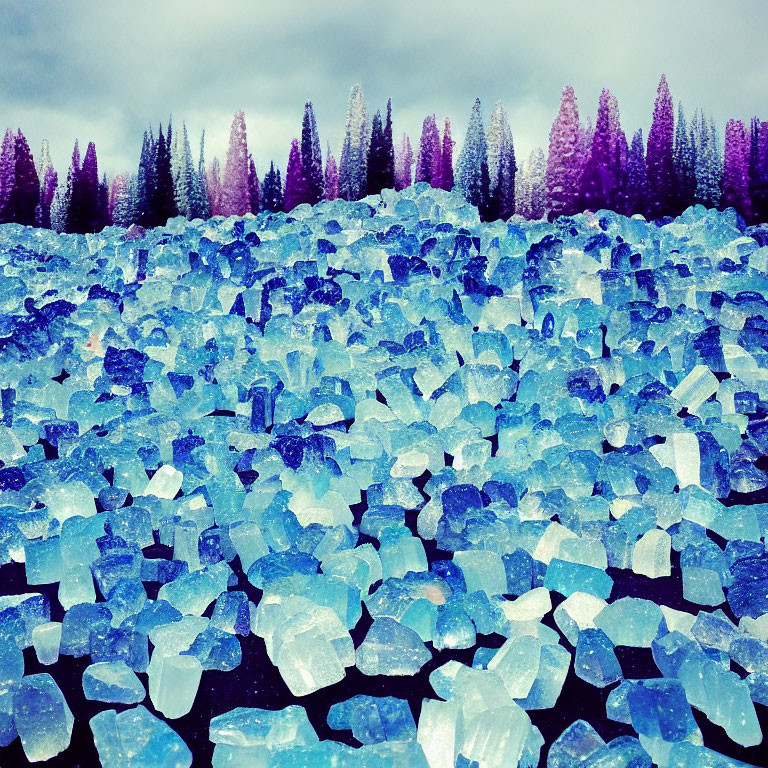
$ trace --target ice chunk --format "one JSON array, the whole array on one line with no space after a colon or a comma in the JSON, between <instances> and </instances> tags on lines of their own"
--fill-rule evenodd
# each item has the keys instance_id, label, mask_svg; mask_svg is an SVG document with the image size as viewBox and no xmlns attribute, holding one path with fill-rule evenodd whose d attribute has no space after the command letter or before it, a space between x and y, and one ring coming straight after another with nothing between
<instances>
[{"instance_id":1,"label":"ice chunk","mask_svg":"<svg viewBox=\"0 0 768 768\"><path fill-rule=\"evenodd\" d=\"M577 676L595 686L602 688L622 678L622 671L614 650L614 646L602 630L598 629L584 629L579 635L574 658L574 671Z\"/></svg>"},{"instance_id":2,"label":"ice chunk","mask_svg":"<svg viewBox=\"0 0 768 768\"><path fill-rule=\"evenodd\" d=\"M522 699L528 696L538 675L542 643L536 639L524 636L507 639L495 654L488 664L488 669L494 672L500 676L511 698Z\"/></svg>"},{"instance_id":3,"label":"ice chunk","mask_svg":"<svg viewBox=\"0 0 768 768\"><path fill-rule=\"evenodd\" d=\"M62 692L49 674L45 673L25 676L15 690L13 700L13 714L16 727L27 759L31 762L40 762L50 759L67 748L70 743L74 719Z\"/></svg>"},{"instance_id":4,"label":"ice chunk","mask_svg":"<svg viewBox=\"0 0 768 768\"><path fill-rule=\"evenodd\" d=\"M499 554L489 550L472 550L458 551L454 553L453 561L461 568L465 580L467 592L471 593L478 590L482 590L490 597L506 593L507 583L506 573L503 563Z\"/></svg>"},{"instance_id":5,"label":"ice chunk","mask_svg":"<svg viewBox=\"0 0 768 768\"><path fill-rule=\"evenodd\" d=\"M344 678L345 669L334 647L324 635L319 632L310 630L293 635L290 639L281 642L276 653L275 662L284 681L294 696L308 695L322 688L335 684Z\"/></svg>"},{"instance_id":6,"label":"ice chunk","mask_svg":"<svg viewBox=\"0 0 768 768\"><path fill-rule=\"evenodd\" d=\"M572 645L576 645L579 632L584 629L595 628L594 618L606 607L606 601L589 593L579 592L574 592L561 603L554 611L554 618L558 627Z\"/></svg>"},{"instance_id":7,"label":"ice chunk","mask_svg":"<svg viewBox=\"0 0 768 768\"><path fill-rule=\"evenodd\" d=\"M574 563L554 558L547 569L544 581L544 585L548 590L558 592L567 597L577 592L585 592L605 600L610 596L613 586L613 579L603 570L578 563Z\"/></svg>"},{"instance_id":8,"label":"ice chunk","mask_svg":"<svg viewBox=\"0 0 768 768\"><path fill-rule=\"evenodd\" d=\"M570 768L581 765L591 765L590 758L604 747L605 742L588 722L581 720L577 720L565 729L561 735L555 740L549 750L546 768Z\"/></svg>"},{"instance_id":9,"label":"ice chunk","mask_svg":"<svg viewBox=\"0 0 768 768\"><path fill-rule=\"evenodd\" d=\"M114 709L103 711L91 718L90 725L101 764L103 768L146 768L150 766L161 766L165 768L190 768L192 761L192 754L186 745L167 723L151 714L144 706L140 706L117 713Z\"/></svg>"},{"instance_id":10,"label":"ice chunk","mask_svg":"<svg viewBox=\"0 0 768 768\"><path fill-rule=\"evenodd\" d=\"M650 647L658 631L663 615L659 606L652 601L638 598L625 597L607 605L594 619L597 628L603 630L614 645L637 647Z\"/></svg>"},{"instance_id":11,"label":"ice chunk","mask_svg":"<svg viewBox=\"0 0 768 768\"><path fill-rule=\"evenodd\" d=\"M698 485L700 481L700 445L696 434L691 432L675 432L667 436L667 442L650 446L649 450L662 467L673 469L678 479L678 483L681 488L692 485Z\"/></svg>"},{"instance_id":12,"label":"ice chunk","mask_svg":"<svg viewBox=\"0 0 768 768\"><path fill-rule=\"evenodd\" d=\"M418 726L417 739L423 750L429 764L430 768L455 768L458 747L462 740L463 735L461 731L459 708L456 702L425 699L422 703Z\"/></svg>"},{"instance_id":13,"label":"ice chunk","mask_svg":"<svg viewBox=\"0 0 768 768\"><path fill-rule=\"evenodd\" d=\"M42 500L48 509L52 517L62 523L69 518L74 516L91 517L97 513L93 492L84 482L77 480L64 484L54 484L46 489L42 496Z\"/></svg>"},{"instance_id":14,"label":"ice chunk","mask_svg":"<svg viewBox=\"0 0 768 768\"><path fill-rule=\"evenodd\" d=\"M0 637L0 690L13 687L20 681L24 673L24 657L22 649L14 642L9 638L4 638Z\"/></svg>"},{"instance_id":15,"label":"ice chunk","mask_svg":"<svg viewBox=\"0 0 768 768\"><path fill-rule=\"evenodd\" d=\"M209 731L209 740L215 744L229 745L255 751L247 753L252 760L259 758L268 759L268 751L304 745L311 745L318 742L317 734L308 719L304 708L296 705L291 705L276 711L254 708L239 707L211 719Z\"/></svg>"},{"instance_id":16,"label":"ice chunk","mask_svg":"<svg viewBox=\"0 0 768 768\"><path fill-rule=\"evenodd\" d=\"M110 703L137 704L144 700L146 694L143 686L133 670L123 661L99 662L91 665L84 670L82 679L83 691L86 698Z\"/></svg>"},{"instance_id":17,"label":"ice chunk","mask_svg":"<svg viewBox=\"0 0 768 768\"><path fill-rule=\"evenodd\" d=\"M632 555L632 570L636 573L652 578L664 577L671 575L671 537L666 531L658 529L651 529L644 534L635 544Z\"/></svg>"},{"instance_id":18,"label":"ice chunk","mask_svg":"<svg viewBox=\"0 0 768 768\"><path fill-rule=\"evenodd\" d=\"M375 619L368 632L365 639L356 652L356 663L359 670L365 675L392 675L399 676L416 674L423 665L430 659L431 655L416 632L402 625L393 619L384 617Z\"/></svg>"},{"instance_id":19,"label":"ice chunk","mask_svg":"<svg viewBox=\"0 0 768 768\"><path fill-rule=\"evenodd\" d=\"M56 663L59 656L62 631L62 624L58 622L45 622L47 623L36 625L32 631L32 641L39 662L44 665L50 665Z\"/></svg>"},{"instance_id":20,"label":"ice chunk","mask_svg":"<svg viewBox=\"0 0 768 768\"><path fill-rule=\"evenodd\" d=\"M538 620L544 617L552 608L552 604L549 590L544 587L538 587L522 594L515 601L505 601L501 606L506 617L511 621L521 621Z\"/></svg>"},{"instance_id":21,"label":"ice chunk","mask_svg":"<svg viewBox=\"0 0 768 768\"><path fill-rule=\"evenodd\" d=\"M690 412L695 413L711 395L717 391L719 384L717 378L705 364L698 364L690 372L671 392L671 396Z\"/></svg>"},{"instance_id":22,"label":"ice chunk","mask_svg":"<svg viewBox=\"0 0 768 768\"><path fill-rule=\"evenodd\" d=\"M165 655L153 654L148 670L149 694L155 709L170 719L184 716L191 710L199 687L202 671L202 663L193 655Z\"/></svg>"},{"instance_id":23,"label":"ice chunk","mask_svg":"<svg viewBox=\"0 0 768 768\"><path fill-rule=\"evenodd\" d=\"M184 474L169 464L164 464L158 469L147 483L142 495L147 496L155 496L162 499L174 499L181 488Z\"/></svg>"},{"instance_id":24,"label":"ice chunk","mask_svg":"<svg viewBox=\"0 0 768 768\"><path fill-rule=\"evenodd\" d=\"M162 585L158 593L158 600L165 600L183 614L201 615L212 602L227 589L228 579L232 572L226 562L219 562L202 570L184 575L169 583Z\"/></svg>"},{"instance_id":25,"label":"ice chunk","mask_svg":"<svg viewBox=\"0 0 768 768\"><path fill-rule=\"evenodd\" d=\"M464 726L460 754L471 760L476 761L483 768L505 768L519 763L531 729L531 722L526 712L515 704L488 710L470 719Z\"/></svg>"},{"instance_id":26,"label":"ice chunk","mask_svg":"<svg viewBox=\"0 0 768 768\"><path fill-rule=\"evenodd\" d=\"M352 730L352 735L363 744L371 744L386 741L408 741L416 737L416 726L409 706L406 700L392 697L376 697L364 695L359 695L333 705L328 712L328 725L335 730Z\"/></svg>"}]
</instances>

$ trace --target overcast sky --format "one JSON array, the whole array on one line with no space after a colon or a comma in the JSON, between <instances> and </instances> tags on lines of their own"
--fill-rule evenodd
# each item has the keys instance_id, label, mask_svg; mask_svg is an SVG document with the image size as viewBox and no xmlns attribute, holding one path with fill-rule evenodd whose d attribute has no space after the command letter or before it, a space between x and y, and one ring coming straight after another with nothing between
<instances>
[{"instance_id":1,"label":"overcast sky","mask_svg":"<svg viewBox=\"0 0 768 768\"><path fill-rule=\"evenodd\" d=\"M23 130L36 154L43 138L49 138L54 162L60 172L68 165L74 139L95 141L101 169L111 174L136 168L143 130L149 122L186 121L196 154L201 129L206 128L207 157L224 156L233 112L245 109L249 145L260 171L274 158L284 168L292 137L299 135L304 101L313 100L323 149L328 141L338 159L349 88L361 82L371 113L392 98L395 136L407 131L416 145L424 115L451 116L458 152L474 97L482 98L486 120L498 98L507 108L519 158L546 143L564 83L574 85L582 115L594 114L601 86L610 88L618 98L625 132L648 128L659 75L665 71L675 101L712 113L722 127L728 117L768 116L768 9L764 0L634 0L532 0L334 0L319 2L280 0L3 0L0 6L0 124Z\"/></svg>"}]
</instances>

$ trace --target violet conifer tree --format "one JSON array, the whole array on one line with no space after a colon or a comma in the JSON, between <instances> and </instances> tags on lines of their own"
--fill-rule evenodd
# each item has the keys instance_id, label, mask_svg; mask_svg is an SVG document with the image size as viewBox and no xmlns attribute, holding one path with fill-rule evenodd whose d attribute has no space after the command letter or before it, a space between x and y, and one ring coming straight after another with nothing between
<instances>
[{"instance_id":1,"label":"violet conifer tree","mask_svg":"<svg viewBox=\"0 0 768 768\"><path fill-rule=\"evenodd\" d=\"M235 113L231 127L229 144L222 182L221 214L225 216L242 216L250 211L250 198L248 186L248 157L246 128L244 112L241 110Z\"/></svg>"},{"instance_id":2,"label":"violet conifer tree","mask_svg":"<svg viewBox=\"0 0 768 768\"><path fill-rule=\"evenodd\" d=\"M160 126L155 152L155 185L153 199L153 226L164 226L169 219L177 215L171 165L171 157L170 148L163 133L162 126Z\"/></svg>"},{"instance_id":3,"label":"violet conifer tree","mask_svg":"<svg viewBox=\"0 0 768 768\"><path fill-rule=\"evenodd\" d=\"M662 75L658 86L651 127L649 132L646 154L646 162L648 193L648 207L649 215L654 218L668 215L674 211L675 183L674 148L674 112L673 103L665 75Z\"/></svg>"},{"instance_id":4,"label":"violet conifer tree","mask_svg":"<svg viewBox=\"0 0 768 768\"><path fill-rule=\"evenodd\" d=\"M284 195L283 200L283 207L286 212L289 212L305 201L306 195L306 180L303 172L300 148L297 140L293 138L286 170Z\"/></svg>"},{"instance_id":5,"label":"violet conifer tree","mask_svg":"<svg viewBox=\"0 0 768 768\"><path fill-rule=\"evenodd\" d=\"M688 125L683 108L682 103L679 103L677 120L675 131L674 150L673 154L675 174L675 191L674 198L675 202L674 213L679 214L694 203L696 186L695 163L695 146Z\"/></svg>"},{"instance_id":6,"label":"violet conifer tree","mask_svg":"<svg viewBox=\"0 0 768 768\"><path fill-rule=\"evenodd\" d=\"M726 124L721 206L726 207L732 207L746 219L751 219L751 209L749 191L749 141L745 127L741 120L731 119Z\"/></svg>"},{"instance_id":7,"label":"violet conifer tree","mask_svg":"<svg viewBox=\"0 0 768 768\"><path fill-rule=\"evenodd\" d=\"M752 218L753 223L768 223L768 122L761 122L757 117L753 117L750 127L749 187L751 200Z\"/></svg>"},{"instance_id":8,"label":"violet conifer tree","mask_svg":"<svg viewBox=\"0 0 768 768\"><path fill-rule=\"evenodd\" d=\"M627 160L626 205L626 215L633 215L639 213L645 215L647 208L647 195L646 168L642 130L638 129L633 136Z\"/></svg>"},{"instance_id":9,"label":"violet conifer tree","mask_svg":"<svg viewBox=\"0 0 768 768\"><path fill-rule=\"evenodd\" d=\"M324 190L324 183L322 157L319 136L312 102L308 101L305 106L302 124L301 143L301 161L305 179L305 202L314 205L323 200Z\"/></svg>"},{"instance_id":10,"label":"violet conifer tree","mask_svg":"<svg viewBox=\"0 0 768 768\"><path fill-rule=\"evenodd\" d=\"M450 119L446 116L444 124L440 161L440 187L445 190L450 191L454 188L453 153L453 149L455 142L452 140Z\"/></svg>"},{"instance_id":11,"label":"violet conifer tree","mask_svg":"<svg viewBox=\"0 0 768 768\"><path fill-rule=\"evenodd\" d=\"M578 107L573 87L567 84L562 91L560 107L549 134L549 148L546 173L547 205L550 217L554 218L561 215L570 215L576 212L580 173L580 159L578 151L580 138L580 129Z\"/></svg>"},{"instance_id":12,"label":"violet conifer tree","mask_svg":"<svg viewBox=\"0 0 768 768\"><path fill-rule=\"evenodd\" d=\"M9 221L34 227L35 221L35 211L39 198L39 181L30 149L24 134L19 129L14 139L14 181L7 203L6 214Z\"/></svg>"},{"instance_id":13,"label":"violet conifer tree","mask_svg":"<svg viewBox=\"0 0 768 768\"><path fill-rule=\"evenodd\" d=\"M595 211L614 208L617 188L617 176L614 164L615 157L613 147L618 139L611 136L611 122L610 113L612 108L610 91L603 89L600 96L596 121L588 158L583 169L580 182L580 198L579 209Z\"/></svg>"}]
</instances>

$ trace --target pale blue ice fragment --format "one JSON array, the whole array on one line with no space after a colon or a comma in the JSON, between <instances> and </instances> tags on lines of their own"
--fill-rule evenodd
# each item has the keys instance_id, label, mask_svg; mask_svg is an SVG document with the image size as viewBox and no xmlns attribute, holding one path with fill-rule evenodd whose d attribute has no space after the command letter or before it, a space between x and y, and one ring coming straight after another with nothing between
<instances>
[{"instance_id":1,"label":"pale blue ice fragment","mask_svg":"<svg viewBox=\"0 0 768 768\"><path fill-rule=\"evenodd\" d=\"M232 571L226 562L220 562L201 570L184 575L175 580L162 586L158 593L158 600L164 599L183 614L200 616L213 601L227 589L228 581Z\"/></svg>"},{"instance_id":2,"label":"pale blue ice fragment","mask_svg":"<svg viewBox=\"0 0 768 768\"><path fill-rule=\"evenodd\" d=\"M570 653L563 646L546 643L541 646L537 673L528 695L524 698L517 700L521 707L527 710L548 709L554 707L559 697L570 667L571 659Z\"/></svg>"},{"instance_id":3,"label":"pale blue ice fragment","mask_svg":"<svg viewBox=\"0 0 768 768\"><path fill-rule=\"evenodd\" d=\"M638 734L654 739L659 738L666 742L680 742L698 729L683 688L679 681L670 679L630 680L627 692L627 699L632 725Z\"/></svg>"},{"instance_id":4,"label":"pale blue ice fragment","mask_svg":"<svg viewBox=\"0 0 768 768\"><path fill-rule=\"evenodd\" d=\"M728 757L711 749L685 742L681 742L673 746L671 750L668 764L669 768L758 768L758 766Z\"/></svg>"},{"instance_id":5,"label":"pale blue ice fragment","mask_svg":"<svg viewBox=\"0 0 768 768\"><path fill-rule=\"evenodd\" d=\"M236 708L211 719L209 730L210 741L218 745L225 745L252 750L251 758L263 757L265 752L296 746L314 744L318 742L317 734L307 718L306 710L302 706L290 705L280 710L270 710L242 707Z\"/></svg>"},{"instance_id":6,"label":"pale blue ice fragment","mask_svg":"<svg viewBox=\"0 0 768 768\"><path fill-rule=\"evenodd\" d=\"M248 596L242 591L228 591L222 593L217 600L211 618L211 626L233 634L244 636L250 635L250 614Z\"/></svg>"},{"instance_id":7,"label":"pale blue ice fragment","mask_svg":"<svg viewBox=\"0 0 768 768\"><path fill-rule=\"evenodd\" d=\"M83 691L86 698L110 703L137 704L144 700L146 694L143 686L133 670L128 667L122 660L112 662L101 662L92 664L84 670L82 679Z\"/></svg>"},{"instance_id":8,"label":"pale blue ice fragment","mask_svg":"<svg viewBox=\"0 0 768 768\"><path fill-rule=\"evenodd\" d=\"M475 645L476 639L475 627L465 610L455 600L450 600L446 605L438 606L434 630L433 643L436 650L447 648L458 649L469 648Z\"/></svg>"},{"instance_id":9,"label":"pale blue ice fragment","mask_svg":"<svg viewBox=\"0 0 768 768\"><path fill-rule=\"evenodd\" d=\"M31 762L40 762L50 759L67 748L70 742L74 719L64 696L54 680L48 673L25 676L15 689L13 700L13 710L14 720L27 759Z\"/></svg>"},{"instance_id":10,"label":"pale blue ice fragment","mask_svg":"<svg viewBox=\"0 0 768 768\"><path fill-rule=\"evenodd\" d=\"M356 665L364 675L385 675L406 676L416 674L431 657L429 651L416 633L393 619L386 617L375 619L368 632L364 641L356 650Z\"/></svg>"},{"instance_id":11,"label":"pale blue ice fragment","mask_svg":"<svg viewBox=\"0 0 768 768\"><path fill-rule=\"evenodd\" d=\"M151 714L144 706L140 705L134 708L125 710L119 713L114 710L103 711L91 718L90 723L102 768L190 768L192 761L192 754L184 742L167 723Z\"/></svg>"},{"instance_id":12,"label":"pale blue ice fragment","mask_svg":"<svg viewBox=\"0 0 768 768\"><path fill-rule=\"evenodd\" d=\"M590 759L605 746L605 742L588 722L581 720L577 720L566 728L562 733L552 744L548 752L546 768L570 768L581 765L586 766L591 764Z\"/></svg>"},{"instance_id":13,"label":"pale blue ice fragment","mask_svg":"<svg viewBox=\"0 0 768 768\"><path fill-rule=\"evenodd\" d=\"M9 745L16 739L18 735L13 716L13 705L14 689L11 687L4 687L0 686L0 747L4 747Z\"/></svg>"},{"instance_id":14,"label":"pale blue ice fragment","mask_svg":"<svg viewBox=\"0 0 768 768\"><path fill-rule=\"evenodd\" d=\"M407 701L390 696L380 697L357 695L345 701L335 704L330 708L327 720L330 727L336 730L351 730L354 737L363 744L371 744L386 741L407 741L416 738L416 725Z\"/></svg>"},{"instance_id":15,"label":"pale blue ice fragment","mask_svg":"<svg viewBox=\"0 0 768 768\"><path fill-rule=\"evenodd\" d=\"M50 622L50 605L47 597L39 593L25 593L17 595L0 596L0 629L9 622L21 621L23 625L21 634L17 635L15 640L19 647L26 648L32 645L32 632L35 626L45 623Z\"/></svg>"},{"instance_id":16,"label":"pale blue ice fragment","mask_svg":"<svg viewBox=\"0 0 768 768\"><path fill-rule=\"evenodd\" d=\"M210 625L200 633L193 641L188 650L182 651L182 654L192 655L198 658L202 665L203 670L231 671L239 666L242 660L242 651L239 639L235 635Z\"/></svg>"},{"instance_id":17,"label":"pale blue ice fragment","mask_svg":"<svg viewBox=\"0 0 768 768\"><path fill-rule=\"evenodd\" d=\"M507 576L504 564L499 554L490 550L478 550L456 551L452 560L460 567L465 580L467 592L483 591L489 596L506 594L507 586Z\"/></svg>"},{"instance_id":18,"label":"pale blue ice fragment","mask_svg":"<svg viewBox=\"0 0 768 768\"><path fill-rule=\"evenodd\" d=\"M659 606L655 603L649 600L638 598L625 597L608 604L594 619L595 626L603 630L614 645L618 646L641 647L650 647L657 634L663 615Z\"/></svg>"},{"instance_id":19,"label":"pale blue ice fragment","mask_svg":"<svg viewBox=\"0 0 768 768\"><path fill-rule=\"evenodd\" d=\"M544 586L551 591L555 591L567 597L577 592L584 592L603 599L609 598L613 585L613 580L605 571L587 565L561 560L556 558L551 560L544 579Z\"/></svg>"},{"instance_id":20,"label":"pale blue ice fragment","mask_svg":"<svg viewBox=\"0 0 768 768\"><path fill-rule=\"evenodd\" d=\"M630 736L620 736L610 741L602 748L593 754L589 763L589 768L652 768L652 760L637 738Z\"/></svg>"},{"instance_id":21,"label":"pale blue ice fragment","mask_svg":"<svg viewBox=\"0 0 768 768\"><path fill-rule=\"evenodd\" d=\"M23 652L19 646L9 638L4 638L0 637L0 689L13 687L21 680L24 673L24 657Z\"/></svg>"},{"instance_id":22,"label":"pale blue ice fragment","mask_svg":"<svg viewBox=\"0 0 768 768\"><path fill-rule=\"evenodd\" d=\"M574 671L577 676L596 687L602 688L622 678L622 670L615 653L614 646L602 629L583 629L579 634L574 657Z\"/></svg>"}]
</instances>

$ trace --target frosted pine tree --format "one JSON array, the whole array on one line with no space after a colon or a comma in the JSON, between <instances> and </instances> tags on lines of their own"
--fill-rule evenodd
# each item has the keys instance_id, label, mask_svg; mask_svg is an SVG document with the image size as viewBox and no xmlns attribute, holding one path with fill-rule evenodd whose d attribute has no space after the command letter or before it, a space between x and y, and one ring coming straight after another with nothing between
<instances>
[{"instance_id":1,"label":"frosted pine tree","mask_svg":"<svg viewBox=\"0 0 768 768\"><path fill-rule=\"evenodd\" d=\"M203 129L201 135L198 165L193 177L192 192L190 199L190 219L200 218L205 220L211 216L211 210L206 178L204 148L205 132Z\"/></svg>"},{"instance_id":2,"label":"frosted pine tree","mask_svg":"<svg viewBox=\"0 0 768 768\"><path fill-rule=\"evenodd\" d=\"M719 149L714 125L709 122L704 115L698 115L698 139L696 143L695 168L696 186L695 201L708 207L715 207L719 206L721 193L720 184Z\"/></svg>"},{"instance_id":3,"label":"frosted pine tree","mask_svg":"<svg viewBox=\"0 0 768 768\"><path fill-rule=\"evenodd\" d=\"M489 194L489 179L486 138L482 118L481 103L479 97L474 103L467 130L463 147L458 160L456 171L456 183L467 201L479 209L481 217L485 218L488 214Z\"/></svg>"},{"instance_id":4,"label":"frosted pine tree","mask_svg":"<svg viewBox=\"0 0 768 768\"><path fill-rule=\"evenodd\" d=\"M387 159L384 130L380 111L376 111L373 117L367 162L367 182L366 195L379 194L385 188L387 172Z\"/></svg>"},{"instance_id":5,"label":"frosted pine tree","mask_svg":"<svg viewBox=\"0 0 768 768\"><path fill-rule=\"evenodd\" d=\"M38 156L35 162L35 167L38 177L42 181L44 179L47 168L53 166L50 155L50 147L48 139L43 139L41 143L41 148Z\"/></svg>"},{"instance_id":6,"label":"frosted pine tree","mask_svg":"<svg viewBox=\"0 0 768 768\"><path fill-rule=\"evenodd\" d=\"M222 182L221 213L225 216L242 216L250 211L250 197L248 187L248 156L245 117L243 111L237 111L234 116L231 128L228 150Z\"/></svg>"},{"instance_id":7,"label":"frosted pine tree","mask_svg":"<svg viewBox=\"0 0 768 768\"><path fill-rule=\"evenodd\" d=\"M223 190L221 181L220 166L218 158L214 157L210 167L206 171L206 185L210 206L210 216L216 216L223 215Z\"/></svg>"},{"instance_id":8,"label":"frosted pine tree","mask_svg":"<svg viewBox=\"0 0 768 768\"><path fill-rule=\"evenodd\" d=\"M395 163L395 189L399 191L412 185L411 169L413 165L413 155L410 140L406 133L403 133L401 141L396 154Z\"/></svg>"},{"instance_id":9,"label":"frosted pine tree","mask_svg":"<svg viewBox=\"0 0 768 768\"><path fill-rule=\"evenodd\" d=\"M559 111L550 131L546 172L547 206L550 216L570 215L576 212L576 208L580 177L580 158L578 153L580 137L579 113L573 87L568 85L563 88Z\"/></svg>"},{"instance_id":10,"label":"frosted pine tree","mask_svg":"<svg viewBox=\"0 0 768 768\"><path fill-rule=\"evenodd\" d=\"M305 202L314 205L323 199L324 189L323 169L320 142L312 102L306 102L302 123L301 146L301 161L305 179Z\"/></svg>"},{"instance_id":11,"label":"frosted pine tree","mask_svg":"<svg viewBox=\"0 0 768 768\"><path fill-rule=\"evenodd\" d=\"M744 125L741 120L730 119L726 124L721 206L726 207L733 207L746 219L751 219L751 210L749 192L749 139Z\"/></svg>"},{"instance_id":12,"label":"frosted pine tree","mask_svg":"<svg viewBox=\"0 0 768 768\"><path fill-rule=\"evenodd\" d=\"M249 154L249 164L248 183L249 189L250 211L255 215L261 210L261 185L256 170L255 163L251 154Z\"/></svg>"},{"instance_id":13,"label":"frosted pine tree","mask_svg":"<svg viewBox=\"0 0 768 768\"><path fill-rule=\"evenodd\" d=\"M492 216L507 219L513 214L515 206L514 198L515 192L515 175L517 170L512 135L506 114L501 101L498 101L492 113L489 125L487 138L488 154L489 188Z\"/></svg>"},{"instance_id":14,"label":"frosted pine tree","mask_svg":"<svg viewBox=\"0 0 768 768\"><path fill-rule=\"evenodd\" d=\"M646 213L647 199L646 168L642 130L638 129L633 136L627 159L626 204L626 212L629 216L639 213L644 215Z\"/></svg>"},{"instance_id":15,"label":"frosted pine tree","mask_svg":"<svg viewBox=\"0 0 768 768\"><path fill-rule=\"evenodd\" d=\"M6 211L9 221L34 227L35 221L35 212L39 198L40 185L33 158L26 138L22 132L18 130L15 138L14 159L14 183L8 199Z\"/></svg>"},{"instance_id":16,"label":"frosted pine tree","mask_svg":"<svg viewBox=\"0 0 768 768\"><path fill-rule=\"evenodd\" d=\"M345 134L339 168L339 189L340 197L346 200L359 200L365 195L367 180L367 160L370 132L366 102L360 85L355 85L351 90L347 110L345 130Z\"/></svg>"},{"instance_id":17,"label":"frosted pine tree","mask_svg":"<svg viewBox=\"0 0 768 768\"><path fill-rule=\"evenodd\" d=\"M339 198L339 180L338 169L335 158L331 152L330 147L328 145L326 156L325 176L324 181L325 185L324 192L324 198L329 201Z\"/></svg>"},{"instance_id":18,"label":"frosted pine tree","mask_svg":"<svg viewBox=\"0 0 768 768\"><path fill-rule=\"evenodd\" d=\"M546 163L544 153L541 148L537 147L531 153L528 165L529 169L528 174L528 191L530 202L530 218L536 220L545 218L547 213Z\"/></svg>"},{"instance_id":19,"label":"frosted pine tree","mask_svg":"<svg viewBox=\"0 0 768 768\"><path fill-rule=\"evenodd\" d=\"M35 213L35 225L44 228L50 228L50 209L57 184L59 180L51 162L48 139L43 139L40 153L35 165L40 185L38 200Z\"/></svg>"},{"instance_id":20,"label":"frosted pine tree","mask_svg":"<svg viewBox=\"0 0 768 768\"><path fill-rule=\"evenodd\" d=\"M435 186L433 179L435 171L435 160L439 155L441 150L439 133L437 128L435 114L424 117L422 128L418 156L417 155L414 183L425 182Z\"/></svg>"},{"instance_id":21,"label":"frosted pine tree","mask_svg":"<svg viewBox=\"0 0 768 768\"><path fill-rule=\"evenodd\" d=\"M384 152L386 159L386 165L384 187L385 189L395 189L395 156L392 125L392 114L391 99L388 99L386 113L386 118L384 128Z\"/></svg>"},{"instance_id":22,"label":"frosted pine tree","mask_svg":"<svg viewBox=\"0 0 768 768\"><path fill-rule=\"evenodd\" d=\"M696 182L695 169L695 149L684 113L682 103L679 103L674 145L673 158L675 173L675 213L679 214L694 202Z\"/></svg>"},{"instance_id":23,"label":"frosted pine tree","mask_svg":"<svg viewBox=\"0 0 768 768\"><path fill-rule=\"evenodd\" d=\"M111 202L111 214L113 222L116 226L128 228L133 222L131 215L131 201L138 180L135 174L128 177L120 175L116 177L112 187L113 192Z\"/></svg>"}]
</instances>

